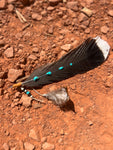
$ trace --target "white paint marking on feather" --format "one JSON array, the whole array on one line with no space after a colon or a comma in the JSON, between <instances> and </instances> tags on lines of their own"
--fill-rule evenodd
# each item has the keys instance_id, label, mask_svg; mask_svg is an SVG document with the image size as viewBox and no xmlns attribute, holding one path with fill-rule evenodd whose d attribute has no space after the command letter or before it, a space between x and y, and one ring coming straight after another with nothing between
<instances>
[{"instance_id":1,"label":"white paint marking on feather","mask_svg":"<svg viewBox=\"0 0 113 150\"><path fill-rule=\"evenodd\" d=\"M110 49L110 47L108 43L104 40L102 39L98 36L94 38L96 41L97 46L99 47L103 54L105 61L107 59Z\"/></svg>"}]
</instances>

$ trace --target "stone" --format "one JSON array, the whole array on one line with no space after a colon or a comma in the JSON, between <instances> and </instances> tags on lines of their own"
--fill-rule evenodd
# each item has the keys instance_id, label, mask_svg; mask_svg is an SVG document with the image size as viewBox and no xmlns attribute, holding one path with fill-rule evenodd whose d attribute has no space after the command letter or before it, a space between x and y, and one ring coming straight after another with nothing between
<instances>
[{"instance_id":1,"label":"stone","mask_svg":"<svg viewBox=\"0 0 113 150\"><path fill-rule=\"evenodd\" d=\"M6 0L0 0L0 9L5 9L6 7Z\"/></svg>"},{"instance_id":2,"label":"stone","mask_svg":"<svg viewBox=\"0 0 113 150\"><path fill-rule=\"evenodd\" d=\"M59 13L58 11L58 16L61 17L63 16L63 12L61 10Z\"/></svg>"},{"instance_id":3,"label":"stone","mask_svg":"<svg viewBox=\"0 0 113 150\"><path fill-rule=\"evenodd\" d=\"M35 140L39 139L38 138L36 133L34 129L31 129L29 135L29 137Z\"/></svg>"},{"instance_id":4,"label":"stone","mask_svg":"<svg viewBox=\"0 0 113 150\"><path fill-rule=\"evenodd\" d=\"M31 105L32 98L27 96L28 95L22 95L21 99L20 100L25 107L30 107Z\"/></svg>"},{"instance_id":5,"label":"stone","mask_svg":"<svg viewBox=\"0 0 113 150\"><path fill-rule=\"evenodd\" d=\"M49 16L48 15L47 21L53 21L53 17Z\"/></svg>"},{"instance_id":6,"label":"stone","mask_svg":"<svg viewBox=\"0 0 113 150\"><path fill-rule=\"evenodd\" d=\"M24 144L25 150L34 150L35 148L36 147L32 144L28 142L25 142Z\"/></svg>"},{"instance_id":7,"label":"stone","mask_svg":"<svg viewBox=\"0 0 113 150\"><path fill-rule=\"evenodd\" d=\"M112 85L113 81L113 75L111 74L112 75L108 76L105 82L105 86L108 88L112 87L113 83Z\"/></svg>"},{"instance_id":8,"label":"stone","mask_svg":"<svg viewBox=\"0 0 113 150\"><path fill-rule=\"evenodd\" d=\"M61 129L60 133L61 135L65 135L65 133L63 129Z\"/></svg>"},{"instance_id":9,"label":"stone","mask_svg":"<svg viewBox=\"0 0 113 150\"><path fill-rule=\"evenodd\" d=\"M51 6L50 6L46 9L49 11L52 11L56 8Z\"/></svg>"},{"instance_id":10,"label":"stone","mask_svg":"<svg viewBox=\"0 0 113 150\"><path fill-rule=\"evenodd\" d=\"M88 16L89 17L91 17L93 13L92 10L89 9L85 7L80 11L82 12Z\"/></svg>"},{"instance_id":11,"label":"stone","mask_svg":"<svg viewBox=\"0 0 113 150\"><path fill-rule=\"evenodd\" d=\"M64 22L64 26L68 26L71 25L72 22L68 19L67 18Z\"/></svg>"},{"instance_id":12,"label":"stone","mask_svg":"<svg viewBox=\"0 0 113 150\"><path fill-rule=\"evenodd\" d=\"M75 12L72 10L68 9L68 12L71 17L74 18L76 17L76 12Z\"/></svg>"},{"instance_id":13,"label":"stone","mask_svg":"<svg viewBox=\"0 0 113 150\"><path fill-rule=\"evenodd\" d=\"M83 20L82 25L84 25L86 27L88 27L90 23L90 21L88 20L84 21Z\"/></svg>"},{"instance_id":14,"label":"stone","mask_svg":"<svg viewBox=\"0 0 113 150\"><path fill-rule=\"evenodd\" d=\"M40 61L42 61L45 57L45 51L42 50L40 53Z\"/></svg>"},{"instance_id":15,"label":"stone","mask_svg":"<svg viewBox=\"0 0 113 150\"><path fill-rule=\"evenodd\" d=\"M73 1L74 2L67 2L67 8L68 8L74 11L78 11L78 3Z\"/></svg>"},{"instance_id":16,"label":"stone","mask_svg":"<svg viewBox=\"0 0 113 150\"><path fill-rule=\"evenodd\" d=\"M0 72L0 79L3 79L5 76L5 72Z\"/></svg>"},{"instance_id":17,"label":"stone","mask_svg":"<svg viewBox=\"0 0 113 150\"><path fill-rule=\"evenodd\" d=\"M16 92L14 97L17 98L21 97L20 96L20 92Z\"/></svg>"},{"instance_id":18,"label":"stone","mask_svg":"<svg viewBox=\"0 0 113 150\"><path fill-rule=\"evenodd\" d=\"M14 82L20 77L23 75L23 69L18 69L20 70L14 69L9 69L8 75L8 79L10 82Z\"/></svg>"},{"instance_id":19,"label":"stone","mask_svg":"<svg viewBox=\"0 0 113 150\"><path fill-rule=\"evenodd\" d=\"M12 47L8 48L7 47L7 51L6 49L4 53L7 58L13 58L14 56L14 48Z\"/></svg>"},{"instance_id":20,"label":"stone","mask_svg":"<svg viewBox=\"0 0 113 150\"><path fill-rule=\"evenodd\" d=\"M87 20L88 18L85 14L81 13L78 17L79 22L82 22Z\"/></svg>"},{"instance_id":21,"label":"stone","mask_svg":"<svg viewBox=\"0 0 113 150\"><path fill-rule=\"evenodd\" d=\"M66 56L66 52L65 51L61 51L58 55L58 59L62 58L65 54Z\"/></svg>"},{"instance_id":22,"label":"stone","mask_svg":"<svg viewBox=\"0 0 113 150\"><path fill-rule=\"evenodd\" d=\"M101 27L101 32L105 34L109 31L109 29L106 25Z\"/></svg>"},{"instance_id":23,"label":"stone","mask_svg":"<svg viewBox=\"0 0 113 150\"><path fill-rule=\"evenodd\" d=\"M94 122L90 121L88 122L89 126L92 126L94 124L92 123Z\"/></svg>"},{"instance_id":24,"label":"stone","mask_svg":"<svg viewBox=\"0 0 113 150\"><path fill-rule=\"evenodd\" d=\"M66 50L64 51L69 51L71 48L71 44L66 44L62 46L61 45L61 49Z\"/></svg>"},{"instance_id":25,"label":"stone","mask_svg":"<svg viewBox=\"0 0 113 150\"><path fill-rule=\"evenodd\" d=\"M53 26L50 26L48 30L49 35L50 34L53 34Z\"/></svg>"},{"instance_id":26,"label":"stone","mask_svg":"<svg viewBox=\"0 0 113 150\"><path fill-rule=\"evenodd\" d=\"M33 21L34 20L41 21L42 17L42 16L37 13L33 13L32 16Z\"/></svg>"},{"instance_id":27,"label":"stone","mask_svg":"<svg viewBox=\"0 0 113 150\"><path fill-rule=\"evenodd\" d=\"M3 149L5 150L9 150L10 149L7 143L4 143L3 145Z\"/></svg>"},{"instance_id":28,"label":"stone","mask_svg":"<svg viewBox=\"0 0 113 150\"><path fill-rule=\"evenodd\" d=\"M4 40L0 40L0 47L6 46L5 45L5 41Z\"/></svg>"},{"instance_id":29,"label":"stone","mask_svg":"<svg viewBox=\"0 0 113 150\"><path fill-rule=\"evenodd\" d=\"M43 143L47 141L47 137L42 137L41 140L42 144Z\"/></svg>"},{"instance_id":30,"label":"stone","mask_svg":"<svg viewBox=\"0 0 113 150\"><path fill-rule=\"evenodd\" d=\"M40 50L36 47L35 46L32 50L32 52L38 53L39 51Z\"/></svg>"},{"instance_id":31,"label":"stone","mask_svg":"<svg viewBox=\"0 0 113 150\"><path fill-rule=\"evenodd\" d=\"M46 15L47 17L47 11L45 10L44 9L41 13L41 15L45 17Z\"/></svg>"},{"instance_id":32,"label":"stone","mask_svg":"<svg viewBox=\"0 0 113 150\"><path fill-rule=\"evenodd\" d=\"M0 88L4 86L4 80L2 79L0 79Z\"/></svg>"},{"instance_id":33,"label":"stone","mask_svg":"<svg viewBox=\"0 0 113 150\"><path fill-rule=\"evenodd\" d=\"M35 60L33 61L37 60L37 57L35 55L31 55L27 58L33 60Z\"/></svg>"},{"instance_id":34,"label":"stone","mask_svg":"<svg viewBox=\"0 0 113 150\"><path fill-rule=\"evenodd\" d=\"M54 150L55 148L54 144L53 144L46 142L42 145L43 150Z\"/></svg>"},{"instance_id":35,"label":"stone","mask_svg":"<svg viewBox=\"0 0 113 150\"><path fill-rule=\"evenodd\" d=\"M113 10L109 10L108 13L109 16L113 17Z\"/></svg>"},{"instance_id":36,"label":"stone","mask_svg":"<svg viewBox=\"0 0 113 150\"><path fill-rule=\"evenodd\" d=\"M14 10L14 6L11 4L8 5L8 10L9 12L13 12Z\"/></svg>"},{"instance_id":37,"label":"stone","mask_svg":"<svg viewBox=\"0 0 113 150\"><path fill-rule=\"evenodd\" d=\"M90 32L90 28L86 28L85 31L86 34L89 34Z\"/></svg>"},{"instance_id":38,"label":"stone","mask_svg":"<svg viewBox=\"0 0 113 150\"><path fill-rule=\"evenodd\" d=\"M61 0L49 0L49 4L52 6L54 6L63 1Z\"/></svg>"}]
</instances>

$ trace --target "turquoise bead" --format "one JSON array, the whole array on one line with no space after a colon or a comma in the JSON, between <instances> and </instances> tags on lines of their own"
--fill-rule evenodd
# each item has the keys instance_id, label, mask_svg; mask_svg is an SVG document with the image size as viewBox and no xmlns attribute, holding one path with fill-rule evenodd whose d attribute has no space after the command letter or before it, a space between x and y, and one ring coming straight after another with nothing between
<instances>
[{"instance_id":1,"label":"turquoise bead","mask_svg":"<svg viewBox=\"0 0 113 150\"><path fill-rule=\"evenodd\" d=\"M58 70L61 70L65 67L62 66L58 68L60 69Z\"/></svg>"},{"instance_id":2,"label":"turquoise bead","mask_svg":"<svg viewBox=\"0 0 113 150\"><path fill-rule=\"evenodd\" d=\"M72 63L70 63L70 66L72 66Z\"/></svg>"},{"instance_id":3,"label":"turquoise bead","mask_svg":"<svg viewBox=\"0 0 113 150\"><path fill-rule=\"evenodd\" d=\"M25 93L28 95L31 93L28 91Z\"/></svg>"},{"instance_id":4,"label":"turquoise bead","mask_svg":"<svg viewBox=\"0 0 113 150\"><path fill-rule=\"evenodd\" d=\"M47 75L51 75L53 73L50 71L45 74Z\"/></svg>"},{"instance_id":5,"label":"turquoise bead","mask_svg":"<svg viewBox=\"0 0 113 150\"><path fill-rule=\"evenodd\" d=\"M32 79L35 81L36 81L40 78L37 76L36 76Z\"/></svg>"}]
</instances>

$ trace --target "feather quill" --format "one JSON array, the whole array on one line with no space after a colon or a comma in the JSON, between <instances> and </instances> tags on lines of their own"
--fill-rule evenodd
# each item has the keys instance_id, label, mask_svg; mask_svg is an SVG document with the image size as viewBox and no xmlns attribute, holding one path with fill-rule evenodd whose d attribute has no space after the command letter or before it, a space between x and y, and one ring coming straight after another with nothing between
<instances>
[{"instance_id":1,"label":"feather quill","mask_svg":"<svg viewBox=\"0 0 113 150\"><path fill-rule=\"evenodd\" d=\"M63 80L73 76L77 74L80 74L88 71L102 64L107 58L109 53L110 47L107 42L103 40L99 37L95 37L97 38L89 38L79 46L68 53L60 59L59 60L55 62L45 66L39 69L36 69L22 84L22 86L24 86L28 88L41 88L42 86ZM38 79L34 81L33 79L36 77L38 77Z\"/></svg>"}]
</instances>

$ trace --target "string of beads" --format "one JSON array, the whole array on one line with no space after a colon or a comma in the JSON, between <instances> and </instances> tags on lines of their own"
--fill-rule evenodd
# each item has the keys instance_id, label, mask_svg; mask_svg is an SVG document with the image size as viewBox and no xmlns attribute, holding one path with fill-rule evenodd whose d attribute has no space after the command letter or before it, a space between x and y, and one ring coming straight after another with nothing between
<instances>
[{"instance_id":1,"label":"string of beads","mask_svg":"<svg viewBox=\"0 0 113 150\"><path fill-rule=\"evenodd\" d=\"M42 77L46 75L50 76L51 74L52 76L52 72L50 71L47 72L47 73L41 76L35 76L33 79L23 82L24 83L32 81L36 81L35 82L41 78ZM21 90L25 92L24 93L28 95L29 97L33 98L33 97L30 92L31 91L29 91L25 89L23 88L25 87L21 87ZM55 72L61 70L63 70L65 68L62 66L58 68L59 69L53 72ZM71 63L68 65L72 66L74 64Z\"/></svg>"}]
</instances>

